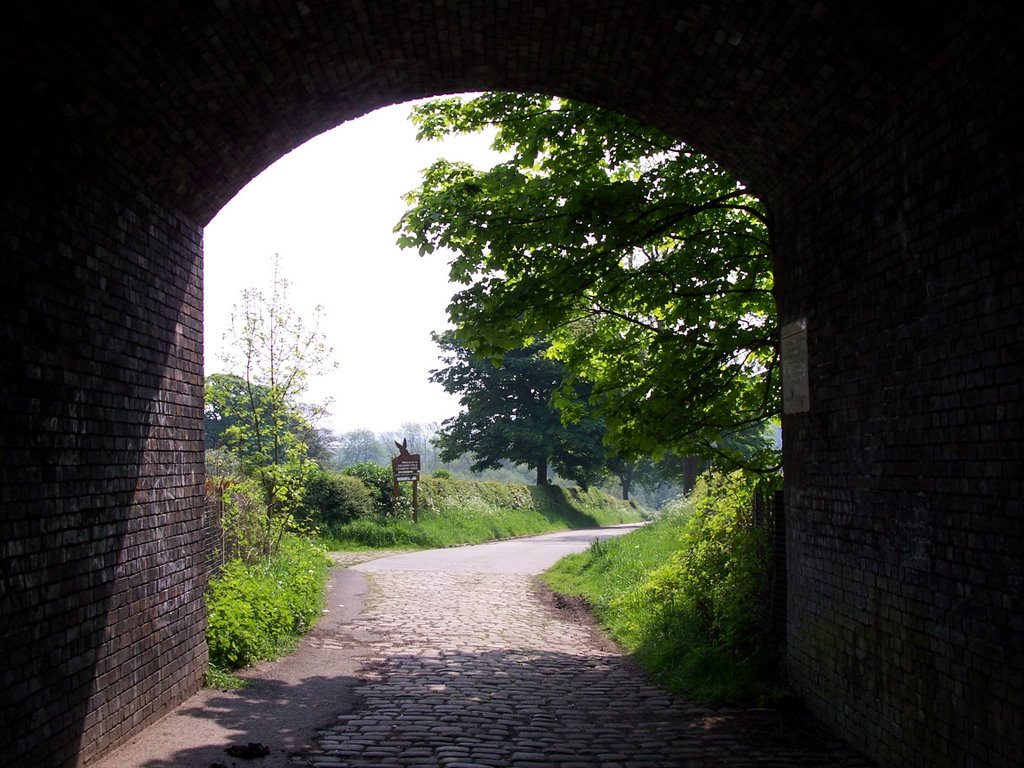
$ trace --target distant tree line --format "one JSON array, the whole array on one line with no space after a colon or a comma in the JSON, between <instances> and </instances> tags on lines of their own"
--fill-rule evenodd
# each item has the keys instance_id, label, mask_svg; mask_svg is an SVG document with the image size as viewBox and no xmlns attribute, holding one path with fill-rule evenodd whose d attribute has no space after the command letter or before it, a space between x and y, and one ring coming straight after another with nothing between
<instances>
[{"instance_id":1,"label":"distant tree line","mask_svg":"<svg viewBox=\"0 0 1024 768\"><path fill-rule=\"evenodd\" d=\"M358 429L342 433L333 437L328 465L340 469L364 463L388 466L392 458L397 455L395 443L407 439L409 452L420 454L422 473L429 474L442 467L437 447L432 443L438 428L438 423L422 423L406 422L396 431L387 431L375 432L366 428Z\"/></svg>"}]
</instances>

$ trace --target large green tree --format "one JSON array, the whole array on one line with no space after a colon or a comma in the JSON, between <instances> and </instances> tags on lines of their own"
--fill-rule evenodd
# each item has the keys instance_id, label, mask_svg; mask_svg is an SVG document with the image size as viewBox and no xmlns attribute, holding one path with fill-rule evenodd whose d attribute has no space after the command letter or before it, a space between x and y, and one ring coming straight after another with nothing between
<instances>
[{"instance_id":1,"label":"large green tree","mask_svg":"<svg viewBox=\"0 0 1024 768\"><path fill-rule=\"evenodd\" d=\"M448 308L462 343L479 356L499 355L542 338L551 342L547 354L563 363L569 373L557 396L566 414L581 412L579 383L588 381L591 405L606 421L612 441L622 455L634 457L665 452L748 459L763 467L775 461L760 442L739 439L762 433L779 408L776 326L767 219L763 206L729 173L684 143L613 112L574 101L514 93L488 93L476 98L441 98L415 107L412 116L422 140L495 128L494 148L507 158L486 170L442 159L424 171L421 186L407 195L407 211L396 228L400 245L426 254L442 248L452 254L450 278L463 286Z\"/></svg>"},{"instance_id":2,"label":"large green tree","mask_svg":"<svg viewBox=\"0 0 1024 768\"><path fill-rule=\"evenodd\" d=\"M562 364L543 355L547 344L537 342L525 348L507 351L497 360L474 355L460 342L453 331L433 335L441 350L444 367L431 372L431 380L442 385L448 392L459 395L463 410L458 416L443 421L434 439L443 461L453 461L467 453L473 454L473 471L500 468L503 459L535 469L537 485L547 485L549 467L585 488L602 475L604 468L603 424L597 419L584 417L569 425L565 425L552 400L554 393L562 386L566 373Z\"/></svg>"}]
</instances>

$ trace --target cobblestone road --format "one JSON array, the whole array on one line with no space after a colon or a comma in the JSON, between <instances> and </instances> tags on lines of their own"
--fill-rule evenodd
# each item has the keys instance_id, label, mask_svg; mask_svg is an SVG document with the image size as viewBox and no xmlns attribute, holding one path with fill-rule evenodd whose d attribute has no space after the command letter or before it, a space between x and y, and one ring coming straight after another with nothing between
<instances>
[{"instance_id":1,"label":"cobblestone road","mask_svg":"<svg viewBox=\"0 0 1024 768\"><path fill-rule=\"evenodd\" d=\"M371 592L367 612L354 628L372 638L357 693L357 708L320 733L315 751L291 757L294 765L321 768L384 766L403 768L416 766L542 768L628 768L704 766L867 766L871 764L801 718L774 712L741 712L706 709L657 690L571 606L552 599L524 574L370 572Z\"/></svg>"}]
</instances>

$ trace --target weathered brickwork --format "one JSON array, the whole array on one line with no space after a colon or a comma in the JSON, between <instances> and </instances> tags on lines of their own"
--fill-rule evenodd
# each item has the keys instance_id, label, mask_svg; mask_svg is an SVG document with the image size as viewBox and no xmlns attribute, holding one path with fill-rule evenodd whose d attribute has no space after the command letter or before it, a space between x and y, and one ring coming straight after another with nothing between
<instances>
[{"instance_id":1,"label":"weathered brickwork","mask_svg":"<svg viewBox=\"0 0 1024 768\"><path fill-rule=\"evenodd\" d=\"M790 583L789 664L794 683L819 714L886 764L905 766L1018 765L1024 750L1024 646L1022 539L1024 316L1024 199L1020 190L1024 129L1019 108L1020 68L1007 70L1007 55L997 38L952 60L847 160L778 210L780 305L783 320L808 318L811 411L785 417Z\"/></svg>"},{"instance_id":2,"label":"weathered brickwork","mask_svg":"<svg viewBox=\"0 0 1024 768\"><path fill-rule=\"evenodd\" d=\"M289 149L344 120L405 98L485 88L538 89L614 106L684 137L733 169L768 206L773 219L780 319L807 319L810 411L785 417L789 666L795 686L823 719L884 765L1001 765L1024 753L1022 561L1022 225L1024 29L1018 3L932 3L925 14L911 4L729 0L713 3L618 0L427 3L417 0L346 3L324 0L253 5L224 2L151 5L131 13L103 4L18 4L0 33L8 103L17 106L19 137L2 215L4 372L0 406L3 683L4 736L34 765L73 765L117 741L196 683L202 662L201 303L199 228L249 179Z\"/></svg>"},{"instance_id":3,"label":"weathered brickwork","mask_svg":"<svg viewBox=\"0 0 1024 768\"><path fill-rule=\"evenodd\" d=\"M194 224L152 202L140 183L101 155L52 144L26 164L31 174L14 173L20 185L6 190L1 225L4 246L0 310L5 370L0 398L0 432L3 442L0 531L0 687L0 756L6 766L76 765L135 732L200 686L205 662L202 541L202 487L201 268L199 235Z\"/></svg>"}]
</instances>

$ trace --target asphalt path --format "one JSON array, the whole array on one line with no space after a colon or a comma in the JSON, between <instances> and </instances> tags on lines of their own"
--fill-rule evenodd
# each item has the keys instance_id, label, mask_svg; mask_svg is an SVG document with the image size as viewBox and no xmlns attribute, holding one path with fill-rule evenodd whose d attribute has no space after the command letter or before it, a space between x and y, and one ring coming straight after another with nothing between
<instances>
[{"instance_id":1,"label":"asphalt path","mask_svg":"<svg viewBox=\"0 0 1024 768\"><path fill-rule=\"evenodd\" d=\"M406 553L368 561L352 567L334 567L327 586L327 605L323 616L291 656L243 670L240 675L250 683L245 689L227 691L204 689L118 749L93 763L88 768L228 768L248 763L231 758L225 749L256 742L271 748L269 756L253 762L263 768L285 768L292 765L287 756L313 747L317 731L357 705L353 696L363 658L370 652L370 633L360 626L368 587L364 572L423 572L457 574L510 574L525 575L541 573L565 555L585 550L594 540L627 534L636 524L571 531L486 544Z\"/></svg>"},{"instance_id":2,"label":"asphalt path","mask_svg":"<svg viewBox=\"0 0 1024 768\"><path fill-rule=\"evenodd\" d=\"M354 566L353 570L362 572L399 571L502 574L538 574L544 572L564 556L585 550L596 540L622 535L638 528L641 524L627 524L597 529L575 530L484 544L413 552L370 561Z\"/></svg>"}]
</instances>

